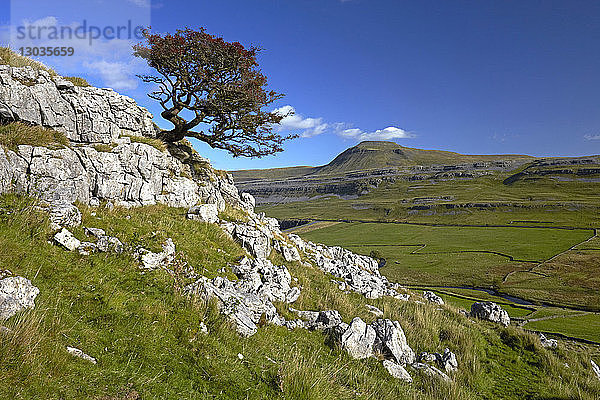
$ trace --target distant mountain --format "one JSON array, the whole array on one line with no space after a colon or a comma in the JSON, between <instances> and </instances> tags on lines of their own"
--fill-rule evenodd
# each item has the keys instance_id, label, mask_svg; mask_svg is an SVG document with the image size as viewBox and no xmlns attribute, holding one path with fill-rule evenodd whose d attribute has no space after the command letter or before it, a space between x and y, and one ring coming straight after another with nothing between
<instances>
[{"instance_id":1,"label":"distant mountain","mask_svg":"<svg viewBox=\"0 0 600 400\"><path fill-rule=\"evenodd\" d=\"M426 150L405 147L393 142L385 141L365 141L344 151L328 164L320 167L306 167L308 166L257 170L241 170L232 172L236 181L240 183L251 180L266 179L278 179L295 178L310 175L336 175L356 171L363 171L394 168L411 166L452 165L471 163L501 161L528 161L534 158L526 155L464 155L448 151Z\"/></svg>"}]
</instances>

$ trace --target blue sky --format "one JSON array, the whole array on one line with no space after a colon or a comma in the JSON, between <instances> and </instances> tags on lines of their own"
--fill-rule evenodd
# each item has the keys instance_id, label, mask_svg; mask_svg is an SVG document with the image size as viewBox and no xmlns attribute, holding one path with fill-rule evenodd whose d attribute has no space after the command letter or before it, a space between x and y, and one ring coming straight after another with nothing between
<instances>
[{"instance_id":1,"label":"blue sky","mask_svg":"<svg viewBox=\"0 0 600 400\"><path fill-rule=\"evenodd\" d=\"M298 116L285 122L284 128L304 135L286 145L286 152L262 159L230 158L226 153L198 143L196 148L220 169L258 168L325 164L338 153L364 139L392 138L401 145L474 154L515 153L538 155L579 155L600 153L600 1L505 1L293 0L200 1L90 0L79 10L69 2L14 1L11 13L8 1L0 0L0 40L7 37L7 24L17 25L24 18L66 25L80 22L84 17L102 24L118 24L128 16L143 24L149 20L154 31L170 32L183 27L204 27L211 33L221 35L227 40L264 47L259 60L272 88L287 95L276 107L294 107ZM82 75L98 86L111 86L130 96L154 113L160 126L169 127L158 118L159 108L145 96L147 89L132 75L147 68L129 55L130 40L99 41L69 61L57 58L44 60L63 74Z\"/></svg>"}]
</instances>

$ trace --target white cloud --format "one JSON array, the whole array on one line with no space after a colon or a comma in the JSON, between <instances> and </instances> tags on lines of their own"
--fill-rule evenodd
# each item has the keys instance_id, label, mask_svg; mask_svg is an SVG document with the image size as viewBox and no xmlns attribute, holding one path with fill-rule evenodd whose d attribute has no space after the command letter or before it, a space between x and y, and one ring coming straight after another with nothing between
<instances>
[{"instance_id":1,"label":"white cloud","mask_svg":"<svg viewBox=\"0 0 600 400\"><path fill-rule=\"evenodd\" d=\"M84 62L83 66L91 70L90 73L97 73L106 85L116 90L131 90L136 89L138 85L138 81L132 70L132 66L130 63L118 62L108 62L104 60L91 62Z\"/></svg>"},{"instance_id":2,"label":"white cloud","mask_svg":"<svg viewBox=\"0 0 600 400\"><path fill-rule=\"evenodd\" d=\"M295 108L289 105L287 105L273 111L282 115L291 114L283 118L276 129L279 133L284 131L298 134L302 137L311 137L322 134L329 128L329 124L323 122L323 118L306 118L299 114L297 114Z\"/></svg>"},{"instance_id":3,"label":"white cloud","mask_svg":"<svg viewBox=\"0 0 600 400\"><path fill-rule=\"evenodd\" d=\"M132 47L138 39L97 39L90 43L89 38L81 39L67 36L60 39L52 40L45 37L26 37L17 41L17 36L13 36L12 48L25 47L34 47L57 46L73 47L76 51L72 57L55 57L45 58L39 56L38 60L49 64L62 75L88 75L100 77L103 85L119 91L137 89L140 80L134 75L147 72L149 68L144 60L132 56ZM61 24L55 16L48 16L34 21L23 20L20 26L47 27L58 27L67 26L75 29L81 25L77 22L66 24ZM0 41L2 38L2 28L0 28ZM16 27L11 27L14 35Z\"/></svg>"},{"instance_id":4,"label":"white cloud","mask_svg":"<svg viewBox=\"0 0 600 400\"><path fill-rule=\"evenodd\" d=\"M357 128L345 129L337 132L339 136L346 138L359 140L364 141L390 140L399 139L411 138L415 137L415 135L400 128L391 126L383 129L372 132L366 132L362 130Z\"/></svg>"},{"instance_id":5,"label":"white cloud","mask_svg":"<svg viewBox=\"0 0 600 400\"><path fill-rule=\"evenodd\" d=\"M584 138L586 140L600 140L600 135L585 135Z\"/></svg>"},{"instance_id":6,"label":"white cloud","mask_svg":"<svg viewBox=\"0 0 600 400\"><path fill-rule=\"evenodd\" d=\"M284 117L281 122L275 129L278 132L296 133L303 137L307 138L330 132L346 139L361 141L378 140L390 140L410 138L416 137L415 135L400 128L393 126L371 132L365 131L358 128L353 128L352 124L344 123L326 123L323 118L316 118L306 117L297 113L294 107L287 105L273 111L288 116Z\"/></svg>"}]
</instances>

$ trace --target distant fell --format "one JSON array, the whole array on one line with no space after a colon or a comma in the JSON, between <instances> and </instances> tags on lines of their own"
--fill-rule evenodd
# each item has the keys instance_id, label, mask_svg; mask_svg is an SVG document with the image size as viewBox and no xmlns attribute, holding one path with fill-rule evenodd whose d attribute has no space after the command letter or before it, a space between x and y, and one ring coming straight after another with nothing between
<instances>
[{"instance_id":1,"label":"distant fell","mask_svg":"<svg viewBox=\"0 0 600 400\"><path fill-rule=\"evenodd\" d=\"M333 175L356 171L363 171L421 165L425 166L436 165L453 165L466 163L489 162L504 160L529 160L534 158L526 155L465 155L449 151L427 150L405 147L391 141L364 141L344 151L328 164L318 167L297 167L256 170L244 170L232 172L237 182L241 182L256 179L280 179L310 175Z\"/></svg>"}]
</instances>

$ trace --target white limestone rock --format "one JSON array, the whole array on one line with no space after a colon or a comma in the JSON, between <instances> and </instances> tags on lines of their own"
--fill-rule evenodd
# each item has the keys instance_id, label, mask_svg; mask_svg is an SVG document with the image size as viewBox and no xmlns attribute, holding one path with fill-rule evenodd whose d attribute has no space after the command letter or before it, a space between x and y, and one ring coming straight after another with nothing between
<instances>
[{"instance_id":1,"label":"white limestone rock","mask_svg":"<svg viewBox=\"0 0 600 400\"><path fill-rule=\"evenodd\" d=\"M373 347L376 337L376 332L371 326L366 324L363 320L358 317L355 317L349 327L341 336L341 345L354 359L363 359L369 357L373 354Z\"/></svg>"},{"instance_id":2,"label":"white limestone rock","mask_svg":"<svg viewBox=\"0 0 600 400\"><path fill-rule=\"evenodd\" d=\"M187 214L187 218L190 219L202 222L211 223L217 223L219 220L218 213L218 209L216 204L202 204L190 208Z\"/></svg>"},{"instance_id":3,"label":"white limestone rock","mask_svg":"<svg viewBox=\"0 0 600 400\"><path fill-rule=\"evenodd\" d=\"M80 247L81 243L78 239L73 236L72 233L65 228L63 228L60 232L56 233L54 237L54 241L66 249L70 251L75 251Z\"/></svg>"},{"instance_id":4,"label":"white limestone rock","mask_svg":"<svg viewBox=\"0 0 600 400\"><path fill-rule=\"evenodd\" d=\"M388 319L378 319L371 324L376 334L376 338L374 344L374 349L384 355L387 359L391 359L403 365L413 363L415 360L415 354L408 344L403 330L398 321L392 321Z\"/></svg>"},{"instance_id":5,"label":"white limestone rock","mask_svg":"<svg viewBox=\"0 0 600 400\"><path fill-rule=\"evenodd\" d=\"M92 363L93 364L97 364L97 362L95 358L88 355L81 350L77 348L67 346L66 348L68 353L76 357L81 358Z\"/></svg>"},{"instance_id":6,"label":"white limestone rock","mask_svg":"<svg viewBox=\"0 0 600 400\"><path fill-rule=\"evenodd\" d=\"M487 301L489 302L479 302L472 304L471 309L470 316L482 319L501 324L507 327L510 323L510 318L508 313L495 303Z\"/></svg>"},{"instance_id":7,"label":"white limestone rock","mask_svg":"<svg viewBox=\"0 0 600 400\"><path fill-rule=\"evenodd\" d=\"M424 291L423 296L424 299L432 303L442 305L445 303L441 297L430 291Z\"/></svg>"},{"instance_id":8,"label":"white limestone rock","mask_svg":"<svg viewBox=\"0 0 600 400\"><path fill-rule=\"evenodd\" d=\"M5 320L11 317L17 313L26 309L32 309L35 305L35 299L39 293L39 289L33 285L27 278L17 276L0 279L0 320Z\"/></svg>"},{"instance_id":9,"label":"white limestone rock","mask_svg":"<svg viewBox=\"0 0 600 400\"><path fill-rule=\"evenodd\" d=\"M408 383L412 383L412 378L403 366L392 361L388 360L384 360L383 365L392 377L402 380Z\"/></svg>"}]
</instances>

